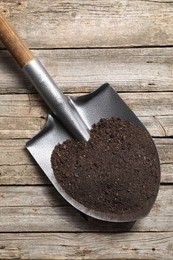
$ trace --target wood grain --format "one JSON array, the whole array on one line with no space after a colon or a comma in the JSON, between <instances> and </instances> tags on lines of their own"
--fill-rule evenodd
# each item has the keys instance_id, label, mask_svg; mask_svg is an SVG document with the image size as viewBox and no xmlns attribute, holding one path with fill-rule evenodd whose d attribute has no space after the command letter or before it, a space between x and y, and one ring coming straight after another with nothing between
<instances>
[{"instance_id":1,"label":"wood grain","mask_svg":"<svg viewBox=\"0 0 173 260\"><path fill-rule=\"evenodd\" d=\"M0 95L0 138L4 139L23 138L30 138L37 134L39 130L43 127L46 121L48 109L47 109L45 104L37 94L29 94L11 95ZM153 137L169 137L173 136L173 92L161 92L154 93L119 93L122 98L136 114L148 130ZM79 93L75 95L82 95L82 93Z\"/></svg>"},{"instance_id":2,"label":"wood grain","mask_svg":"<svg viewBox=\"0 0 173 260\"><path fill-rule=\"evenodd\" d=\"M0 234L0 259L6 260L13 259L34 259L32 260L39 259L55 260L70 259L72 260L77 259L98 259L103 260L107 259L109 260L118 259L116 260L125 259L142 259L149 260L147 259L158 260L163 259L172 260L173 240L173 233L169 232L165 233L161 232L153 233L144 233L133 233L111 234L86 233L82 234L78 233L69 234L57 233L41 233L11 234Z\"/></svg>"},{"instance_id":3,"label":"wood grain","mask_svg":"<svg viewBox=\"0 0 173 260\"><path fill-rule=\"evenodd\" d=\"M48 186L36 186L38 187L30 186L0 186L0 208L3 207L52 207L63 206L67 206L68 204L59 194L52 185Z\"/></svg>"},{"instance_id":4,"label":"wood grain","mask_svg":"<svg viewBox=\"0 0 173 260\"><path fill-rule=\"evenodd\" d=\"M8 117L9 116L4 117L0 117L0 138L3 139L8 139L31 138L39 132L44 125L46 121L46 112L44 116L36 117L20 117L16 116ZM168 137L173 135L173 126L171 123L173 120L173 116L162 116L158 117L150 116L149 117L145 116L143 117L138 117L145 126L149 132L153 137L162 137L166 136Z\"/></svg>"},{"instance_id":5,"label":"wood grain","mask_svg":"<svg viewBox=\"0 0 173 260\"><path fill-rule=\"evenodd\" d=\"M70 207L69 205L61 196L52 185L46 186L13 186L9 186L5 185L7 186L0 186L0 208L4 207L8 208L9 207L43 207L63 207L65 206ZM167 197L171 199L169 201L171 205L172 204L171 197L173 193L173 190L171 189L171 185L166 186L162 185L160 187L159 196L158 196L156 205L154 211L158 210L159 206L158 205L162 204L166 198Z\"/></svg>"},{"instance_id":6,"label":"wood grain","mask_svg":"<svg viewBox=\"0 0 173 260\"><path fill-rule=\"evenodd\" d=\"M40 169L37 165L29 165L26 164L22 165L0 165L0 185L41 185L50 184L50 183L46 176ZM168 181L173 182L172 173L173 165L171 164L169 168L163 171L166 173L164 175L166 179L166 183Z\"/></svg>"},{"instance_id":7,"label":"wood grain","mask_svg":"<svg viewBox=\"0 0 173 260\"><path fill-rule=\"evenodd\" d=\"M13 229L13 232L85 232L93 231L97 232L102 231L107 232L124 231L128 231L130 226L133 232L152 231L173 231L173 220L172 201L173 191L171 186L161 186L158 197L149 215L146 217L134 223L121 224L104 222L88 218L88 221L76 210L70 206L60 206L60 204L66 204L61 200L59 200L59 195L54 193L51 188L47 187L43 190L39 190L41 188L33 187L39 194L35 195L29 190L31 197L24 202L25 198L27 195L27 186L25 194L24 189L21 195L18 188L15 196L13 188L13 195L14 197L10 203L9 198L12 194L9 195L1 190L1 200L2 200L0 208L1 213L0 218L0 228L1 232L9 232ZM41 203L41 195L43 199ZM23 194L23 199L20 198Z\"/></svg>"},{"instance_id":8,"label":"wood grain","mask_svg":"<svg viewBox=\"0 0 173 260\"><path fill-rule=\"evenodd\" d=\"M157 92L155 93L151 92L149 93L119 93L120 97L124 100L137 116L146 117L152 116L156 117L163 116L173 116L173 92ZM22 94L20 95L0 95L0 118L5 116L12 117L16 116L29 118L32 117L45 117L47 110L45 110L46 105L37 94L32 94L26 95ZM77 96L81 95L81 93L76 93ZM25 109L21 110L22 107L25 107ZM170 121L170 125L172 125L171 123Z\"/></svg>"},{"instance_id":9,"label":"wood grain","mask_svg":"<svg viewBox=\"0 0 173 260\"><path fill-rule=\"evenodd\" d=\"M131 49L85 49L51 50L34 50L34 54L39 57L55 81L64 92L90 92L99 87L102 83L108 82L118 91L124 92L165 91L173 91L173 76L172 78L173 65L172 48L135 48ZM32 93L36 91L27 80L9 53L1 50L0 53L0 93Z\"/></svg>"},{"instance_id":10,"label":"wood grain","mask_svg":"<svg viewBox=\"0 0 173 260\"><path fill-rule=\"evenodd\" d=\"M0 259L110 259L165 259L172 260L173 244L173 191L172 187L173 178L173 68L172 46L173 42L173 1L159 0L116 0L71 1L59 0L52 1L44 0L22 0L18 1L0 1L0 7L10 19L22 37L34 51L35 55L39 57L59 86L64 92L78 95L91 92L105 82L109 82L116 89L145 125L154 138L160 157L162 174L160 191L156 202L149 216L136 223L116 224L100 222L85 217L65 202L56 191L25 149L25 142L41 129L46 119L47 109L40 97L35 92L33 88L11 56L0 42Z\"/></svg>"},{"instance_id":11,"label":"wood grain","mask_svg":"<svg viewBox=\"0 0 173 260\"><path fill-rule=\"evenodd\" d=\"M21 0L20 2L16 1L1 1L1 7L10 18L24 39L27 39L29 46L36 48L54 48L105 47L130 46L140 46L173 45L173 33L172 29L173 15L173 6L172 1L158 0L159 1L146 0L142 1L134 0L135 1L121 0L116 1L110 0L77 1L54 0L51 4L46 0Z\"/></svg>"}]
</instances>

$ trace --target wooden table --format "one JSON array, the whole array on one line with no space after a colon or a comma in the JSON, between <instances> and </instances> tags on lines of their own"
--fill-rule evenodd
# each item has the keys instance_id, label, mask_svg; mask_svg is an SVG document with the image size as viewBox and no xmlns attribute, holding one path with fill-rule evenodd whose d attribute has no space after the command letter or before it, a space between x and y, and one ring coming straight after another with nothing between
<instances>
[{"instance_id":1,"label":"wooden table","mask_svg":"<svg viewBox=\"0 0 173 260\"><path fill-rule=\"evenodd\" d=\"M160 156L162 174L159 194L156 202L149 216L133 224L121 225L99 222L86 218L65 202L58 194L25 149L25 143L39 131L45 123L47 110L46 106L22 73L8 52L0 44L0 233L0 259L167 259L173 260L173 128L173 1L157 0L116 0L71 1L61 0L17 0L15 1L0 1L0 6L35 53L41 60L55 80L65 93L76 94L81 94L90 92L105 82L109 82L119 93L144 124L152 135Z\"/></svg>"}]
</instances>

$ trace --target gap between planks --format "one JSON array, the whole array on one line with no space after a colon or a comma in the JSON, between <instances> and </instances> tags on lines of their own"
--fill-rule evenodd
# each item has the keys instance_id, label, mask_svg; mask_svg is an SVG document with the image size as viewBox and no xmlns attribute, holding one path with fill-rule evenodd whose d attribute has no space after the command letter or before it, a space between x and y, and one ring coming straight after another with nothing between
<instances>
[{"instance_id":1,"label":"gap between planks","mask_svg":"<svg viewBox=\"0 0 173 260\"><path fill-rule=\"evenodd\" d=\"M81 47L49 47L34 47L28 48L32 51L56 51L73 50L108 50L118 50L135 49L155 49L157 48L162 49L169 48L173 48L173 45L165 44L167 45L139 45L121 46L111 46L113 47L105 46L91 46ZM7 49L5 47L1 46L0 47L0 51L7 51Z\"/></svg>"}]
</instances>

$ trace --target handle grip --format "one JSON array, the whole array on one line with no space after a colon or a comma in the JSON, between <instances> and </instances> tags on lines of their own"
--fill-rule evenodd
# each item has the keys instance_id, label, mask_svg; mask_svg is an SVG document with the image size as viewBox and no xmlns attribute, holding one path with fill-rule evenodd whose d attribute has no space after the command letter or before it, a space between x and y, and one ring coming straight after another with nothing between
<instances>
[{"instance_id":1,"label":"handle grip","mask_svg":"<svg viewBox=\"0 0 173 260\"><path fill-rule=\"evenodd\" d=\"M17 33L15 29L13 27L9 22L5 16L0 12L0 38L3 43L18 63L22 69L27 63L28 63L35 58L31 51L29 49L26 44L22 39Z\"/></svg>"}]
</instances>

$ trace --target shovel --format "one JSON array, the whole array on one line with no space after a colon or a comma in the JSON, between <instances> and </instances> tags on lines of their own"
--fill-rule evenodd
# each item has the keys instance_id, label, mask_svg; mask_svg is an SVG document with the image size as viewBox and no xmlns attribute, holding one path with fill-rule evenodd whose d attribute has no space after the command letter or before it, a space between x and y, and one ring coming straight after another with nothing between
<instances>
[{"instance_id":1,"label":"shovel","mask_svg":"<svg viewBox=\"0 0 173 260\"><path fill-rule=\"evenodd\" d=\"M107 83L103 85L93 92L84 96L76 97L64 96L43 66L34 56L3 14L0 14L0 38L1 40L16 60L26 75L42 97L50 109L51 112L48 114L47 121L43 129L26 144L28 150L54 186L63 197L72 205L77 209L87 215L97 219L113 222L125 222L134 221L147 215L153 205L149 205L148 208L135 214L124 217L115 213L105 213L92 210L77 202L64 191L58 182L53 173L51 166L51 155L54 148L58 143L62 143L68 139L75 138L87 141L90 137L90 132L91 126L102 118L109 118L114 117L129 121L145 129L143 125L136 116L109 84Z\"/></svg>"}]
</instances>

